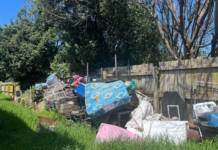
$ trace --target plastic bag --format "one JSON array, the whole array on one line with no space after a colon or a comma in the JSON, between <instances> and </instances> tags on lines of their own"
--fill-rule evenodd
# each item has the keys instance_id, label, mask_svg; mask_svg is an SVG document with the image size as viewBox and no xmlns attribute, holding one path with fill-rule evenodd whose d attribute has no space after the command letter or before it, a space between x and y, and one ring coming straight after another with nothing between
<instances>
[{"instance_id":1,"label":"plastic bag","mask_svg":"<svg viewBox=\"0 0 218 150\"><path fill-rule=\"evenodd\" d=\"M214 127L218 127L218 113L210 113L207 117L208 124Z\"/></svg>"},{"instance_id":2,"label":"plastic bag","mask_svg":"<svg viewBox=\"0 0 218 150\"><path fill-rule=\"evenodd\" d=\"M198 103L193 105L193 107L196 113L195 115L197 115L199 117L206 118L208 114L212 113L213 112L213 108L218 106L213 102L206 102L204 103Z\"/></svg>"}]
</instances>

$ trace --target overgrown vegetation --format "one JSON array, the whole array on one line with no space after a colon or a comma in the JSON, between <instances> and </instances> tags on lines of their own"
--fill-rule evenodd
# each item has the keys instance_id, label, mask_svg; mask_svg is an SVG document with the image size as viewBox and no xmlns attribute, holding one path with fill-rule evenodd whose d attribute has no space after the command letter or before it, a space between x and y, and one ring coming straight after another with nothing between
<instances>
[{"instance_id":1,"label":"overgrown vegetation","mask_svg":"<svg viewBox=\"0 0 218 150\"><path fill-rule=\"evenodd\" d=\"M17 104L14 104L9 96L0 95L0 120L3 124L4 129L0 129L0 149L5 150L15 150L19 149L26 150L36 150L40 149L45 150L61 150L59 149L67 150L71 149L84 150L86 149L91 150L131 150L136 149L163 150L197 150L201 149L208 150L213 150L218 149L218 145L214 141L206 140L200 143L193 141L188 142L177 146L173 144L166 140L162 140L158 142L150 141L152 142L132 141L125 141L117 140L110 142L106 142L99 144L95 144L95 139L97 131L96 129L79 123L73 123L72 126L67 126L64 118L57 113L44 110L44 111L40 113L34 112ZM39 116L56 119L58 121L56 133L52 133L42 134L37 133L37 116Z\"/></svg>"},{"instance_id":2,"label":"overgrown vegetation","mask_svg":"<svg viewBox=\"0 0 218 150\"><path fill-rule=\"evenodd\" d=\"M148 15L148 13L132 0L98 0L94 1L92 0L82 1L72 0L68 1L64 0L53 1L47 0L26 0L24 7L17 13L17 19L9 24L0 27L0 79L4 81L9 79L21 83L22 89L25 89L38 82L43 82L46 76L54 71L62 77L71 71L86 72L86 63L88 62L91 70L103 67L110 67L114 66L114 58L116 52L118 61L119 66L127 65L129 58L131 65L135 65L145 63L153 63L157 66L159 61L169 60L171 59L165 49L162 45L157 27L153 18Z\"/></svg>"}]
</instances>

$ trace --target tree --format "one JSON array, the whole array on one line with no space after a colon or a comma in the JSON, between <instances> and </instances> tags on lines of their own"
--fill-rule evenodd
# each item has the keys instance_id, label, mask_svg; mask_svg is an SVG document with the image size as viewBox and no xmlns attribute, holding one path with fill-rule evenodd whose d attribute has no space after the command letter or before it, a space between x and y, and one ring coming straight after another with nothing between
<instances>
[{"instance_id":1,"label":"tree","mask_svg":"<svg viewBox=\"0 0 218 150\"><path fill-rule=\"evenodd\" d=\"M218 45L216 49L216 46L218 42L218 0L216 0L215 16L214 24L215 26L215 35L214 33L213 38L211 42L212 43L211 46L211 57L215 57L218 56Z\"/></svg>"},{"instance_id":2,"label":"tree","mask_svg":"<svg viewBox=\"0 0 218 150\"><path fill-rule=\"evenodd\" d=\"M159 35L154 19L149 16L146 11L130 0L103 0L105 1L97 0L96 1L90 0L85 1L79 0L66 1L64 0L53 1L45 0L39 0L36 4L38 10L45 22L57 27L62 34L62 39L65 43L65 49L59 52L59 61L70 63L73 70L84 70L87 61L92 68L111 67L114 63L114 54L117 53L118 57L118 65L126 65L129 58L132 63L137 64L142 63L157 62L158 58L161 57L159 49L161 46Z\"/></svg>"},{"instance_id":3,"label":"tree","mask_svg":"<svg viewBox=\"0 0 218 150\"><path fill-rule=\"evenodd\" d=\"M40 80L40 78L47 76L47 73L50 69L50 64L52 61L54 56L57 52L56 38L56 34L54 29L46 25L41 23L40 20L34 19L34 23L31 19L33 18L27 16L27 12L23 9L18 13L18 19L14 22L5 25L0 34L1 39L0 42L0 72L4 72L6 74L6 78L10 78L17 82L20 82L22 87L27 87L34 84Z\"/></svg>"},{"instance_id":4,"label":"tree","mask_svg":"<svg viewBox=\"0 0 218 150\"><path fill-rule=\"evenodd\" d=\"M6 79L6 74L4 70L3 66L0 65L0 80L3 81ZM2 35L3 28L0 26L0 40L1 42L3 38ZM2 62L1 56L0 58L0 62ZM0 86L0 88L1 88L1 87Z\"/></svg>"},{"instance_id":5,"label":"tree","mask_svg":"<svg viewBox=\"0 0 218 150\"><path fill-rule=\"evenodd\" d=\"M212 23L214 19L213 13L214 9L214 0L194 0L196 1L190 0L149 0L145 1L135 0L139 4L150 13L150 14L156 21L161 38L166 48L174 60L180 59L184 57L185 59L196 58L199 52L199 49L207 46L212 43L205 43L209 39L205 39L207 34L214 29Z\"/></svg>"}]
</instances>

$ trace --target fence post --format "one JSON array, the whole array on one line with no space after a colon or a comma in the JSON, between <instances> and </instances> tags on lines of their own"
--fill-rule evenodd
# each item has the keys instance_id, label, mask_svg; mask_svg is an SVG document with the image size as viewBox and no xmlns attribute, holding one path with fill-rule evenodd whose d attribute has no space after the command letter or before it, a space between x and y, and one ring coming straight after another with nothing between
<instances>
[{"instance_id":1,"label":"fence post","mask_svg":"<svg viewBox=\"0 0 218 150\"><path fill-rule=\"evenodd\" d=\"M103 71L103 79L107 79L107 72L105 71Z\"/></svg>"},{"instance_id":2,"label":"fence post","mask_svg":"<svg viewBox=\"0 0 218 150\"><path fill-rule=\"evenodd\" d=\"M158 81L158 70L156 66L154 67L153 68L153 72L154 86L154 99L153 103L154 107L154 111L155 113L159 113L160 112L159 105L159 96Z\"/></svg>"},{"instance_id":3,"label":"fence post","mask_svg":"<svg viewBox=\"0 0 218 150\"><path fill-rule=\"evenodd\" d=\"M101 66L101 79L103 79L103 68Z\"/></svg>"},{"instance_id":4,"label":"fence post","mask_svg":"<svg viewBox=\"0 0 218 150\"><path fill-rule=\"evenodd\" d=\"M16 89L17 91L16 86L16 82L14 83L13 81L13 86L14 90L13 88L15 98L17 96L16 93Z\"/></svg>"},{"instance_id":5,"label":"fence post","mask_svg":"<svg viewBox=\"0 0 218 150\"><path fill-rule=\"evenodd\" d=\"M117 69L117 55L115 53L115 72L116 78L118 78Z\"/></svg>"},{"instance_id":6,"label":"fence post","mask_svg":"<svg viewBox=\"0 0 218 150\"><path fill-rule=\"evenodd\" d=\"M131 80L131 73L130 62L128 58L128 70L129 80Z\"/></svg>"},{"instance_id":7,"label":"fence post","mask_svg":"<svg viewBox=\"0 0 218 150\"><path fill-rule=\"evenodd\" d=\"M89 63L87 61L87 84L89 81Z\"/></svg>"}]
</instances>

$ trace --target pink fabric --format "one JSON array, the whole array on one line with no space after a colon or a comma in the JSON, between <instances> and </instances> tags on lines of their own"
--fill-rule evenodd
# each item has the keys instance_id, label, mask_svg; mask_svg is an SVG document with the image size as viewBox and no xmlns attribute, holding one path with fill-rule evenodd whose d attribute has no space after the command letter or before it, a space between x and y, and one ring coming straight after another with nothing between
<instances>
[{"instance_id":1,"label":"pink fabric","mask_svg":"<svg viewBox=\"0 0 218 150\"><path fill-rule=\"evenodd\" d=\"M77 80L74 82L73 81L73 86L77 86L76 87L80 84Z\"/></svg>"},{"instance_id":2,"label":"pink fabric","mask_svg":"<svg viewBox=\"0 0 218 150\"><path fill-rule=\"evenodd\" d=\"M133 140L139 138L134 133L130 132L129 131L117 126L102 123L97 134L96 139L97 141L101 142L106 141L110 141L114 140L118 138L121 138L122 140L129 139Z\"/></svg>"}]
</instances>

